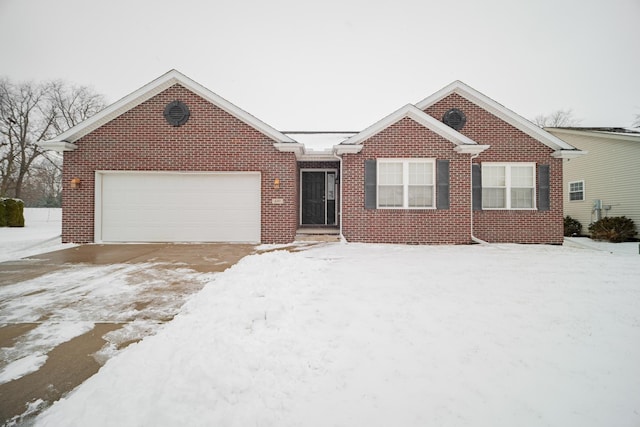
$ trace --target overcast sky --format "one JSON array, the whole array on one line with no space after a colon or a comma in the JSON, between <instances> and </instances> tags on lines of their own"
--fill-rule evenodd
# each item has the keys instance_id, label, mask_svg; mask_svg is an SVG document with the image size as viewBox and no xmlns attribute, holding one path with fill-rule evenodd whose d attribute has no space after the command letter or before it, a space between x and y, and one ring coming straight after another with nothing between
<instances>
[{"instance_id":1,"label":"overcast sky","mask_svg":"<svg viewBox=\"0 0 640 427\"><path fill-rule=\"evenodd\" d=\"M361 130L405 104L417 102L455 80L460 80L527 118L570 107L583 126L629 126L640 111L640 0L334 0L170 0L0 0L0 74L14 81L64 79L74 84L90 86L113 102L174 68L279 130Z\"/></svg>"}]
</instances>

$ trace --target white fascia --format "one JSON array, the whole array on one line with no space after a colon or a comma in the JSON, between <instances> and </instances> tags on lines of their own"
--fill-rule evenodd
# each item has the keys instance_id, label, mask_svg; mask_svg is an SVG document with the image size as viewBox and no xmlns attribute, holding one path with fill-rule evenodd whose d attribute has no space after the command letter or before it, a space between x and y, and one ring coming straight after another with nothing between
<instances>
[{"instance_id":1,"label":"white fascia","mask_svg":"<svg viewBox=\"0 0 640 427\"><path fill-rule=\"evenodd\" d=\"M356 154L360 152L363 148L363 145L359 144L339 144L334 146L333 147L333 151L335 155L340 156L344 154Z\"/></svg>"},{"instance_id":2,"label":"white fascia","mask_svg":"<svg viewBox=\"0 0 640 427\"><path fill-rule=\"evenodd\" d=\"M477 145L459 145L455 147L454 146L454 151L463 154L479 155L481 153L490 148L490 145L479 145L475 144Z\"/></svg>"},{"instance_id":3,"label":"white fascia","mask_svg":"<svg viewBox=\"0 0 640 427\"><path fill-rule=\"evenodd\" d=\"M447 125L437 120L415 106L411 104L408 104L399 109L360 132L341 144L342 145L356 145L378 133L406 117L412 119L426 128L457 145L478 145L475 141L456 131Z\"/></svg>"},{"instance_id":4,"label":"white fascia","mask_svg":"<svg viewBox=\"0 0 640 427\"><path fill-rule=\"evenodd\" d=\"M554 150L572 150L575 148L564 141L541 128L506 107L460 81L457 80L447 86L416 104L417 109L423 110L443 99L451 94L456 93L462 97L477 105L535 139Z\"/></svg>"},{"instance_id":5,"label":"white fascia","mask_svg":"<svg viewBox=\"0 0 640 427\"><path fill-rule=\"evenodd\" d=\"M174 85L179 84L198 95L272 139L279 142L294 142L293 140L250 114L191 79L176 70L171 70L121 99L110 105L98 113L59 135L53 142L63 140L72 143L108 122Z\"/></svg>"},{"instance_id":6,"label":"white fascia","mask_svg":"<svg viewBox=\"0 0 640 427\"><path fill-rule=\"evenodd\" d=\"M78 147L76 144L70 143L66 141L53 140L40 142L36 144L46 150L50 150L62 153L62 152L73 151L77 149Z\"/></svg>"},{"instance_id":7,"label":"white fascia","mask_svg":"<svg viewBox=\"0 0 640 427\"><path fill-rule=\"evenodd\" d=\"M567 159L572 159L580 157L587 154L589 152L582 150L572 149L574 150L557 150L550 155L554 158Z\"/></svg>"},{"instance_id":8,"label":"white fascia","mask_svg":"<svg viewBox=\"0 0 640 427\"><path fill-rule=\"evenodd\" d=\"M279 142L272 145L280 152L290 152L295 153L297 159L300 159L305 153L305 149L304 144L298 143Z\"/></svg>"}]
</instances>

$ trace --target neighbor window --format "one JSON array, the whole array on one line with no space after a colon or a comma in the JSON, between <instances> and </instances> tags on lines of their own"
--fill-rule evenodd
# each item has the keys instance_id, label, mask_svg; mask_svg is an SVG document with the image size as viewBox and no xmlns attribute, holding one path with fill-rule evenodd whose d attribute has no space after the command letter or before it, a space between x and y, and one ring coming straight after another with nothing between
<instances>
[{"instance_id":1,"label":"neighbor window","mask_svg":"<svg viewBox=\"0 0 640 427\"><path fill-rule=\"evenodd\" d=\"M489 163L482 163L482 209L535 209L535 164L529 163L511 163L507 164Z\"/></svg>"},{"instance_id":2,"label":"neighbor window","mask_svg":"<svg viewBox=\"0 0 640 427\"><path fill-rule=\"evenodd\" d=\"M575 181L569 183L569 201L585 201L584 194L584 181Z\"/></svg>"},{"instance_id":3,"label":"neighbor window","mask_svg":"<svg viewBox=\"0 0 640 427\"><path fill-rule=\"evenodd\" d=\"M390 208L421 209L434 207L434 196L435 168L433 159L379 159L377 170L377 204L379 208Z\"/></svg>"}]
</instances>

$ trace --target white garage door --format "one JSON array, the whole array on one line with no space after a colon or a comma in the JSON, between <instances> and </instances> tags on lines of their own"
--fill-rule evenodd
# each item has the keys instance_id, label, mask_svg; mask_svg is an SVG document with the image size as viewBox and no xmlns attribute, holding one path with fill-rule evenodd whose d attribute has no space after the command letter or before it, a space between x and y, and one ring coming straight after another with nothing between
<instances>
[{"instance_id":1,"label":"white garage door","mask_svg":"<svg viewBox=\"0 0 640 427\"><path fill-rule=\"evenodd\" d=\"M95 240L105 242L260 242L260 173L177 173L155 172L96 172L96 211Z\"/></svg>"}]
</instances>

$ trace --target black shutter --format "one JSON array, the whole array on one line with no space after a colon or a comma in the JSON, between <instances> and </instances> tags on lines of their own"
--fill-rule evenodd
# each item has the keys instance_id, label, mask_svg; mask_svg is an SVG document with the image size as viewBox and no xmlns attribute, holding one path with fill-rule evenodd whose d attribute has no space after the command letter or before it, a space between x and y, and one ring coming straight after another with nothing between
<instances>
[{"instance_id":1,"label":"black shutter","mask_svg":"<svg viewBox=\"0 0 640 427\"><path fill-rule=\"evenodd\" d=\"M538 165L538 210L542 211L546 211L550 210L550 165Z\"/></svg>"},{"instance_id":2,"label":"black shutter","mask_svg":"<svg viewBox=\"0 0 640 427\"><path fill-rule=\"evenodd\" d=\"M481 165L476 163L472 164L472 210L482 210L482 190L481 169Z\"/></svg>"},{"instance_id":3,"label":"black shutter","mask_svg":"<svg viewBox=\"0 0 640 427\"><path fill-rule=\"evenodd\" d=\"M436 174L437 192L436 209L449 209L450 205L449 172L449 160L437 160L436 165Z\"/></svg>"},{"instance_id":4,"label":"black shutter","mask_svg":"<svg viewBox=\"0 0 640 427\"><path fill-rule=\"evenodd\" d=\"M365 209L376 209L377 201L376 193L377 187L377 176L376 159L372 160L365 160Z\"/></svg>"}]
</instances>

